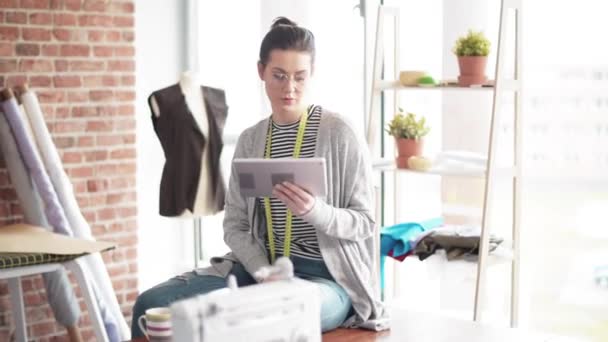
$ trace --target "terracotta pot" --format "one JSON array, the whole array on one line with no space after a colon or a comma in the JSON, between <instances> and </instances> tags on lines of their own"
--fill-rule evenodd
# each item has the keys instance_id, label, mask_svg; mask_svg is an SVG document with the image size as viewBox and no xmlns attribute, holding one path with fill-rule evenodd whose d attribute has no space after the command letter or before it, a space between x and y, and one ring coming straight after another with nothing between
<instances>
[{"instance_id":1,"label":"terracotta pot","mask_svg":"<svg viewBox=\"0 0 608 342\"><path fill-rule=\"evenodd\" d=\"M421 156L423 147L423 140L419 139L419 140L399 138L395 140L396 142L398 157L396 157L396 163L398 168L407 168L407 161L409 157L414 156Z\"/></svg>"},{"instance_id":2,"label":"terracotta pot","mask_svg":"<svg viewBox=\"0 0 608 342\"><path fill-rule=\"evenodd\" d=\"M460 74L458 78L458 82L460 86L481 85L487 81L487 77L485 76L485 72L487 61L487 56L459 56L458 59Z\"/></svg>"}]
</instances>

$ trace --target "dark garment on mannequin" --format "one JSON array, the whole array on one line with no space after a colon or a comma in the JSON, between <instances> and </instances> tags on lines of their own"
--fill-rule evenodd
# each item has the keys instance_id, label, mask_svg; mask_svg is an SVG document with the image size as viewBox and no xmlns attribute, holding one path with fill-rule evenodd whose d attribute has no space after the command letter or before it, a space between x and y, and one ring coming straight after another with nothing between
<instances>
[{"instance_id":1,"label":"dark garment on mannequin","mask_svg":"<svg viewBox=\"0 0 608 342\"><path fill-rule=\"evenodd\" d=\"M161 216L180 216L186 208L193 212L201 173L201 160L204 148L209 148L208 161L210 168L210 183L213 193L211 205L216 213L224 209L225 185L220 169L220 157L223 146L222 135L227 113L227 107L223 90L202 86L202 92L207 115L209 130L208 137L204 136L188 106L178 83L166 88L153 92L148 100L151 109L153 96L161 114L157 117L152 110L152 120L155 131L161 143L166 161L163 169L160 190L159 211Z\"/></svg>"}]
</instances>

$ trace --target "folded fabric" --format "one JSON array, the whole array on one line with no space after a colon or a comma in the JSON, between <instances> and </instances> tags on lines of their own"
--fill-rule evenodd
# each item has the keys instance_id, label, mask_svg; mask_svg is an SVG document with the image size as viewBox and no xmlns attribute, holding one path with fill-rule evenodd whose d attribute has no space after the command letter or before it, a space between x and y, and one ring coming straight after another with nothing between
<instances>
[{"instance_id":1,"label":"folded fabric","mask_svg":"<svg viewBox=\"0 0 608 342\"><path fill-rule=\"evenodd\" d=\"M454 260L465 255L478 254L478 250L480 242L480 226L465 226L452 225L442 227L433 231L418 242L414 249L414 253L418 256L421 261L434 254L439 249L446 249L447 260ZM491 234L489 239L490 247L490 251L495 250L498 245L503 242L503 239L492 235Z\"/></svg>"},{"instance_id":2,"label":"folded fabric","mask_svg":"<svg viewBox=\"0 0 608 342\"><path fill-rule=\"evenodd\" d=\"M435 218L420 223L416 222L401 223L396 225L382 228L381 233L381 255L387 256L391 250L392 252L392 256L397 256L396 257L404 255L412 249L411 241L415 241L417 236L428 230L441 226L443 223L443 218Z\"/></svg>"},{"instance_id":3,"label":"folded fabric","mask_svg":"<svg viewBox=\"0 0 608 342\"><path fill-rule=\"evenodd\" d=\"M380 285L381 289L384 289L384 272L386 256L389 255L394 258L405 258L408 252L412 251L412 246L411 241L416 241L418 236L422 234L426 231L441 226L443 223L443 218L436 218L421 222L413 222L403 223L387 227L381 229L381 256Z\"/></svg>"}]
</instances>

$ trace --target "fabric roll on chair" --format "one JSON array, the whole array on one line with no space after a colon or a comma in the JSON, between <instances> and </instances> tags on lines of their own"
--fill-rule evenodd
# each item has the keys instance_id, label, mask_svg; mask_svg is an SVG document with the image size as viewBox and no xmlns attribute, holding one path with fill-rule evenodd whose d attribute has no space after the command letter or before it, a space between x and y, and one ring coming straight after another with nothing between
<instances>
[{"instance_id":1,"label":"fabric roll on chair","mask_svg":"<svg viewBox=\"0 0 608 342\"><path fill-rule=\"evenodd\" d=\"M34 185L41 196L43 203L46 217L55 232L69 236L73 236L71 228L60 203L54 188L41 159L36 152L34 143L29 140L25 122L27 119L21 117L19 107L16 99L13 93L10 89L6 89L2 92L3 100L0 105L5 115L7 121L13 133L21 157L33 180ZM105 305L99 295L95 285L93 283L93 288L96 293L96 297L107 334L110 341L120 341L116 320L109 314ZM84 272L91 273L88 270Z\"/></svg>"},{"instance_id":2,"label":"fabric roll on chair","mask_svg":"<svg viewBox=\"0 0 608 342\"><path fill-rule=\"evenodd\" d=\"M21 157L30 173L36 187L42 198L44 205L46 218L53 228L55 232L70 236L73 235L50 180L39 157L35 152L33 144L29 139L21 117L19 108L16 100L9 89L8 92L9 99L6 94L1 106L7 120L15 138Z\"/></svg>"},{"instance_id":3,"label":"fabric roll on chair","mask_svg":"<svg viewBox=\"0 0 608 342\"><path fill-rule=\"evenodd\" d=\"M42 203L32 184L28 173L19 154L15 141L10 128L3 114L0 112L0 149L4 158L11 180L22 208L25 220L29 223L50 229L49 225L44 214ZM65 270L62 269L57 271L43 274L43 279L47 293L47 298L56 319L60 324L67 327L75 325L80 315L80 310L78 302L68 278Z\"/></svg>"},{"instance_id":4,"label":"fabric roll on chair","mask_svg":"<svg viewBox=\"0 0 608 342\"><path fill-rule=\"evenodd\" d=\"M60 157L46 125L40 105L34 92L23 87L20 92L20 97L33 132L35 141L50 179L55 189L59 201L63 207L64 212L75 237L87 239L93 239L90 227L81 212L75 197L72 185L62 166ZM98 253L84 257L95 285L94 289L108 307L109 313L118 324L120 337L124 340L130 339L130 331L119 306L109 275L101 257ZM104 308L100 308L103 316Z\"/></svg>"}]
</instances>

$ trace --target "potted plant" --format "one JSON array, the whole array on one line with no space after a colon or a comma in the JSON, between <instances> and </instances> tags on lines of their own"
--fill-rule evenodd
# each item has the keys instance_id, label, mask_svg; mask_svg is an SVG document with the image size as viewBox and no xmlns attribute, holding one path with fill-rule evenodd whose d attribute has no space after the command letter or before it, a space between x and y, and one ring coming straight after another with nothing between
<instances>
[{"instance_id":1,"label":"potted plant","mask_svg":"<svg viewBox=\"0 0 608 342\"><path fill-rule=\"evenodd\" d=\"M469 30L467 35L460 37L456 42L453 48L453 52L458 58L460 74L458 78L458 82L460 86L466 86L482 84L486 82L485 70L487 62L487 57L490 51L490 42L481 31L475 31Z\"/></svg>"},{"instance_id":2,"label":"potted plant","mask_svg":"<svg viewBox=\"0 0 608 342\"><path fill-rule=\"evenodd\" d=\"M415 114L411 113L404 114L403 109L399 108L399 112L394 117L388 125L387 133L395 138L398 154L396 158L396 163L398 168L407 168L408 166L407 160L412 156L419 156L422 154L423 144L422 138L429 132L430 128L426 125L426 121L424 117L417 118Z\"/></svg>"}]
</instances>

